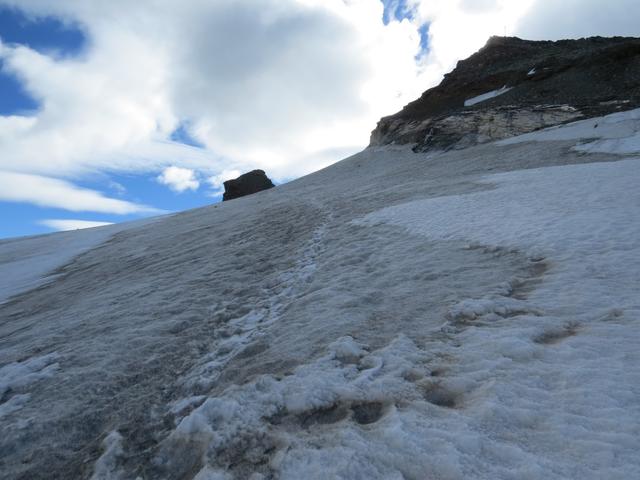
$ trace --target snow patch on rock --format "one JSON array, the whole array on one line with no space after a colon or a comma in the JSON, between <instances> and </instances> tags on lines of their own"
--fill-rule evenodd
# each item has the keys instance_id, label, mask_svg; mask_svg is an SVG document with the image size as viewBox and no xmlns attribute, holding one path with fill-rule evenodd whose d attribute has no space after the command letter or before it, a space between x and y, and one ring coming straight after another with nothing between
<instances>
[{"instance_id":1,"label":"snow patch on rock","mask_svg":"<svg viewBox=\"0 0 640 480\"><path fill-rule=\"evenodd\" d=\"M513 87L502 86L502 88L488 92L466 100L464 103L464 107L469 107L485 101L499 96L504 94L513 89Z\"/></svg>"}]
</instances>

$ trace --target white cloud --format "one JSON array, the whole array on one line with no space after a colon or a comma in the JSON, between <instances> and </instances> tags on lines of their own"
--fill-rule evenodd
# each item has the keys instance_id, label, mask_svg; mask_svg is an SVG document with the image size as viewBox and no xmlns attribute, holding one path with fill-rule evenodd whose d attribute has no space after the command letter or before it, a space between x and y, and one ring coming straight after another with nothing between
<instances>
[{"instance_id":1,"label":"white cloud","mask_svg":"<svg viewBox=\"0 0 640 480\"><path fill-rule=\"evenodd\" d=\"M42 225L50 228L57 231L64 231L97 227L102 226L110 225L113 223L107 222L91 221L68 219L47 219L37 222Z\"/></svg>"},{"instance_id":2,"label":"white cloud","mask_svg":"<svg viewBox=\"0 0 640 480\"><path fill-rule=\"evenodd\" d=\"M196 177L195 172L191 169L172 166L166 168L157 178L158 182L169 187L172 190L179 193L189 190L196 190L199 188L200 184Z\"/></svg>"},{"instance_id":3,"label":"white cloud","mask_svg":"<svg viewBox=\"0 0 640 480\"><path fill-rule=\"evenodd\" d=\"M177 158L202 165L210 164L212 155L205 156L197 149L166 141L177 122L170 109L168 93L159 72L164 68L161 55L152 54L132 35L120 34L104 42L103 47L90 50L85 58L57 60L22 46L13 47L5 46L0 54L4 66L3 70L20 78L26 90L42 104L39 112L33 117L0 117L0 168L47 175L69 175L92 170L146 170L164 165Z\"/></svg>"},{"instance_id":4,"label":"white cloud","mask_svg":"<svg viewBox=\"0 0 640 480\"><path fill-rule=\"evenodd\" d=\"M0 125L0 168L45 175L71 175L95 169L149 171L175 164L214 176L226 169L263 168L276 178L289 178L319 167L313 160L322 150L363 148L378 118L398 109L425 89L414 56L419 53L419 34L408 21L382 25L382 3L378 0L231 0L174 2L167 0L80 2L69 0L0 0L4 3L38 15L54 14L81 24L90 37L90 46L82 58L57 60L22 47L4 46L1 54L6 67L22 79L28 91L42 102L42 109L30 123L16 117ZM191 133L208 148L204 151L166 142L172 130L184 119L192 126Z\"/></svg>"},{"instance_id":5,"label":"white cloud","mask_svg":"<svg viewBox=\"0 0 640 480\"><path fill-rule=\"evenodd\" d=\"M4 171L0 171L0 201L19 202L26 202L45 207L53 207L78 212L82 211L121 214L160 213L157 209L118 199L109 198L96 191L78 187L63 180L35 175Z\"/></svg>"}]
</instances>

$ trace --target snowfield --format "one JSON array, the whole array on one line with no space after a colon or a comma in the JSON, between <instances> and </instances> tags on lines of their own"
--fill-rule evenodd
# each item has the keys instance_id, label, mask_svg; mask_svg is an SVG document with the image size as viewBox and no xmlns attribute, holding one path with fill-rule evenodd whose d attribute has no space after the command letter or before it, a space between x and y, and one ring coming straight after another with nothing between
<instances>
[{"instance_id":1,"label":"snowfield","mask_svg":"<svg viewBox=\"0 0 640 480\"><path fill-rule=\"evenodd\" d=\"M86 251L96 247L108 240L117 233L131 227L152 223L156 219L148 219L103 227L89 228L71 232L62 232L54 234L12 239L0 240L0 298L0 304L10 297L37 287L48 281L54 280L57 269L72 261L75 257Z\"/></svg>"},{"instance_id":2,"label":"snowfield","mask_svg":"<svg viewBox=\"0 0 640 480\"><path fill-rule=\"evenodd\" d=\"M7 478L212 479L623 479L640 478L640 215L640 159L635 157L640 118L636 111L542 131L494 144L443 153L417 154L399 147L369 149L324 170L269 191L119 230L97 240L55 264L56 275L36 288L16 290L0 307L0 467ZM43 256L56 235L1 243L3 276L21 255ZM33 283L48 273L34 261L22 276Z\"/></svg>"}]
</instances>

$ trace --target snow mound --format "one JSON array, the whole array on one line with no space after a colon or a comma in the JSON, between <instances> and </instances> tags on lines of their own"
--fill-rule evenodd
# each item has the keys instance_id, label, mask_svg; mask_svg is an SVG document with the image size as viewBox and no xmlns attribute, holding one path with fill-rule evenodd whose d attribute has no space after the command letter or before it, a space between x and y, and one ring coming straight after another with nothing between
<instances>
[{"instance_id":1,"label":"snow mound","mask_svg":"<svg viewBox=\"0 0 640 480\"><path fill-rule=\"evenodd\" d=\"M103 441L104 452L96 462L91 480L115 480L126 477L119 469L118 464L118 460L122 457L124 453L122 445L122 436L116 431L112 431Z\"/></svg>"}]
</instances>

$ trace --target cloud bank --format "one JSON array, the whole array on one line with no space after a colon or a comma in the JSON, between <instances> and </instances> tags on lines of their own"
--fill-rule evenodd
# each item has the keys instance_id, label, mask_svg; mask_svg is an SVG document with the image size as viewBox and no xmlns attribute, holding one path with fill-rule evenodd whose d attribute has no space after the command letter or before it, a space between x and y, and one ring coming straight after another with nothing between
<instances>
[{"instance_id":1,"label":"cloud bank","mask_svg":"<svg viewBox=\"0 0 640 480\"><path fill-rule=\"evenodd\" d=\"M402 106L421 92L420 67L415 61L421 42L414 25L407 21L382 25L383 4L377 0L360 0L346 3L341 0L190 0L179 5L167 0L80 2L69 0L2 0L0 4L11 5L35 16L54 15L81 26L90 38L88 51L79 58L58 60L21 46L3 46L0 52L7 71L21 78L27 91L43 105L39 113L28 122L18 117L4 119L0 134L1 168L48 175L66 175L93 169L148 171L173 164L216 173L227 168L265 167L284 179L315 169L323 162L303 162L335 148L360 149L367 141L369 132L380 116ZM189 122L191 136L206 146L206 153L167 141L183 120Z\"/></svg>"}]
</instances>

